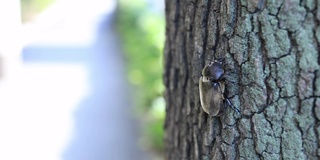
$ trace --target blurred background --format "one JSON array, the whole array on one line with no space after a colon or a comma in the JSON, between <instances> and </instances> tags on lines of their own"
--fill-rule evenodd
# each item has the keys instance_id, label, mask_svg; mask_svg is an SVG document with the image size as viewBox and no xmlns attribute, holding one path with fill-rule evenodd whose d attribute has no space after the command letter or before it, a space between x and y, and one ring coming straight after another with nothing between
<instances>
[{"instance_id":1,"label":"blurred background","mask_svg":"<svg viewBox=\"0 0 320 160\"><path fill-rule=\"evenodd\" d=\"M163 159L163 122L165 114L165 107L162 95L164 88L162 81L162 53L164 41L164 0L9 0L0 0L0 148L0 160L130 160L159 160Z\"/></svg>"}]
</instances>

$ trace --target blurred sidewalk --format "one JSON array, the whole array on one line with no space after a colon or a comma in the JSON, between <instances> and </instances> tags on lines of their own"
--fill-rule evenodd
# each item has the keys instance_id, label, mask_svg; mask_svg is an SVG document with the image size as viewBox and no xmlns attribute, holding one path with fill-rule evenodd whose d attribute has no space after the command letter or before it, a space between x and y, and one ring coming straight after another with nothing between
<instances>
[{"instance_id":1,"label":"blurred sidewalk","mask_svg":"<svg viewBox=\"0 0 320 160\"><path fill-rule=\"evenodd\" d=\"M0 97L7 97L1 100L0 120L6 121L0 134L6 138L1 138L2 147L6 148L1 151L0 159L15 160L25 159L40 160L134 160L150 159L145 152L141 151L138 146L139 129L137 123L132 116L132 109L129 85L127 84L120 44L114 27L114 17L116 5L114 0L66 0L59 1L47 11L42 14L37 22L24 27L24 37L30 37L24 41L32 42L25 45L22 52L23 63L19 74L1 86Z\"/></svg>"}]
</instances>

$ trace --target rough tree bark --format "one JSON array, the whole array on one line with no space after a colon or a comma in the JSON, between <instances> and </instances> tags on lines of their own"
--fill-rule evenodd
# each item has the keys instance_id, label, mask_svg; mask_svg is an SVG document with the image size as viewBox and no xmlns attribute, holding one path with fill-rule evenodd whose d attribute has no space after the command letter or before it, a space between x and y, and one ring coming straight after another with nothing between
<instances>
[{"instance_id":1,"label":"rough tree bark","mask_svg":"<svg viewBox=\"0 0 320 160\"><path fill-rule=\"evenodd\" d=\"M165 123L165 157L170 160L189 159L305 159L319 159L320 153L320 122L320 74L319 70L320 20L320 0L198 0L166 0L166 41L164 55L165 66L164 81L166 88L165 94L167 115ZM241 110L243 116L239 116L231 109L227 107L221 117L210 117L201 108L199 99L198 82L203 66L209 62L205 59L221 58L225 58L227 79L232 82L227 83L228 95L235 106Z\"/></svg>"}]
</instances>

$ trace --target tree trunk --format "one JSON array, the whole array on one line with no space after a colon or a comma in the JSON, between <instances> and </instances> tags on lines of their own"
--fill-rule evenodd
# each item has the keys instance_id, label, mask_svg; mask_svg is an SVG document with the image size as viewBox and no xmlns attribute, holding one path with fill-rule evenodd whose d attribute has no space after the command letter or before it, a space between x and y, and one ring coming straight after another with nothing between
<instances>
[{"instance_id":1,"label":"tree trunk","mask_svg":"<svg viewBox=\"0 0 320 160\"><path fill-rule=\"evenodd\" d=\"M165 94L166 104L165 139L165 157L170 160L189 159L291 159L318 159L320 155L320 77L319 66L320 60L318 54L320 42L320 1L310 0L247 0L189 0L185 1L177 0L166 0L166 41L164 55L165 66L164 81L166 88ZM220 117L211 117L202 110L199 98L199 79L203 67L215 58L225 58L225 67L227 78L226 85L228 96L235 107L241 110L242 115L240 116L228 106Z\"/></svg>"}]
</instances>

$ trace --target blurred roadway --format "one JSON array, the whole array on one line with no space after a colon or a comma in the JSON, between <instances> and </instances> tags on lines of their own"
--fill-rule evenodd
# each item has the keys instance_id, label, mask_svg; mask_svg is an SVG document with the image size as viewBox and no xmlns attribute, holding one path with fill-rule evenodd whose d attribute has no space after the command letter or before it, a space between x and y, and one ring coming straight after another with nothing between
<instances>
[{"instance_id":1,"label":"blurred roadway","mask_svg":"<svg viewBox=\"0 0 320 160\"><path fill-rule=\"evenodd\" d=\"M59 1L41 16L35 23L24 26L24 38L28 42L23 49L22 54L23 61L20 72L1 86L1 96L6 97L1 103L2 107L1 120L6 121L3 125L1 136L2 149L0 159L15 160L25 159L40 160L134 160L150 159L145 152L141 151L138 146L139 129L136 121L132 116L131 94L126 78L123 58L121 53L120 44L114 27L115 1L109 0L84 0L80 1L67 0Z\"/></svg>"}]
</instances>

